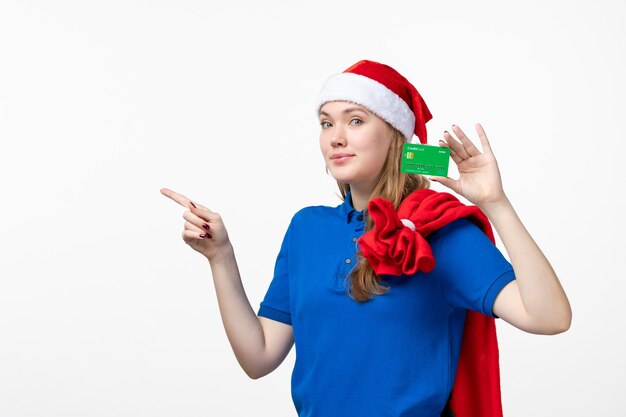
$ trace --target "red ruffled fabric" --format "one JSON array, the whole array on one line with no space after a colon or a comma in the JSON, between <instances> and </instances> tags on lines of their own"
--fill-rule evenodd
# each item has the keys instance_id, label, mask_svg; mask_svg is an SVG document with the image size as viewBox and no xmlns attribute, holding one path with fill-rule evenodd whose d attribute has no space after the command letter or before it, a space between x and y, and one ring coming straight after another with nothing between
<instances>
[{"instance_id":1,"label":"red ruffled fabric","mask_svg":"<svg viewBox=\"0 0 626 417\"><path fill-rule=\"evenodd\" d=\"M358 242L362 253L378 275L384 274L397 276L414 274L418 271L429 272L435 267L435 260L429 244L425 239L430 233L459 218L464 217L476 224L487 236L495 246L495 240L491 225L486 215L476 206L467 206L450 193L436 191L429 189L422 189L414 192L405 198L396 212L392 203L380 196L368 202L368 212L374 223L373 229L363 234ZM499 364L499 355L495 323L495 319L472 310L467 310L456 378L451 393L450 406L456 417L502 417ZM408 219L415 224L415 231L404 225L400 219Z\"/></svg>"}]
</instances>

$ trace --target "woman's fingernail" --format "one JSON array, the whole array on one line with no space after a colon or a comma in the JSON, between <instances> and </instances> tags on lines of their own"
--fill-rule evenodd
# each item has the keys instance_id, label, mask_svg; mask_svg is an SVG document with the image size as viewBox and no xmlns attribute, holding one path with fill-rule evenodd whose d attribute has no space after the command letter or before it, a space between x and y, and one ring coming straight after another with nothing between
<instances>
[{"instance_id":1,"label":"woman's fingernail","mask_svg":"<svg viewBox=\"0 0 626 417\"><path fill-rule=\"evenodd\" d=\"M448 133L447 129L446 131L445 129L444 133Z\"/></svg>"},{"instance_id":2,"label":"woman's fingernail","mask_svg":"<svg viewBox=\"0 0 626 417\"><path fill-rule=\"evenodd\" d=\"M210 226L206 223L205 223L201 226L207 230L211 229L210 228Z\"/></svg>"},{"instance_id":3,"label":"woman's fingernail","mask_svg":"<svg viewBox=\"0 0 626 417\"><path fill-rule=\"evenodd\" d=\"M453 127L457 125L453 124L452 124Z\"/></svg>"},{"instance_id":4,"label":"woman's fingernail","mask_svg":"<svg viewBox=\"0 0 626 417\"><path fill-rule=\"evenodd\" d=\"M199 236L200 238L204 238L208 236L205 234L200 234Z\"/></svg>"},{"instance_id":5,"label":"woman's fingernail","mask_svg":"<svg viewBox=\"0 0 626 417\"><path fill-rule=\"evenodd\" d=\"M197 208L195 204L191 201L190 200L191 205L195 208Z\"/></svg>"}]
</instances>

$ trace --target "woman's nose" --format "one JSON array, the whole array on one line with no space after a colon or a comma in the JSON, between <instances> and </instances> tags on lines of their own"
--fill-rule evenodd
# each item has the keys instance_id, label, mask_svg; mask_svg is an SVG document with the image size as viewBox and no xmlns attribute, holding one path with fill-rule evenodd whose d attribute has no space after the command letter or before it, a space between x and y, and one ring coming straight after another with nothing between
<instances>
[{"instance_id":1,"label":"woman's nose","mask_svg":"<svg viewBox=\"0 0 626 417\"><path fill-rule=\"evenodd\" d=\"M333 134L331 138L331 145L334 146L341 145L341 144L345 145L346 141L345 130L341 128L335 128L333 132Z\"/></svg>"}]
</instances>

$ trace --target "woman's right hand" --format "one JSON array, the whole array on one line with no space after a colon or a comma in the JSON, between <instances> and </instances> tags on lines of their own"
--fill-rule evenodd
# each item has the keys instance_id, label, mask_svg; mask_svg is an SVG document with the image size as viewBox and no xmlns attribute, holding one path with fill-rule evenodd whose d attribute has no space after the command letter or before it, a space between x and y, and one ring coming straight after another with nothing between
<instances>
[{"instance_id":1,"label":"woman's right hand","mask_svg":"<svg viewBox=\"0 0 626 417\"><path fill-rule=\"evenodd\" d=\"M191 200L186 197L167 188L162 188L159 192L190 210L183 213L183 217L186 221L182 235L183 240L195 250L207 257L209 261L219 254L226 253L230 247L229 237L224 224L219 214L197 203L194 204Z\"/></svg>"}]
</instances>

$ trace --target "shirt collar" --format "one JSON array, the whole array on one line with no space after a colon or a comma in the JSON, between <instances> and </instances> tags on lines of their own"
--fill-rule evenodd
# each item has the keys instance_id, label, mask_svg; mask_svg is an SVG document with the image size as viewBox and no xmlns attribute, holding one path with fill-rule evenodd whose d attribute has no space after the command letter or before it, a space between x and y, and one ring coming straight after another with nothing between
<instances>
[{"instance_id":1,"label":"shirt collar","mask_svg":"<svg viewBox=\"0 0 626 417\"><path fill-rule=\"evenodd\" d=\"M359 211L354 208L352 204L351 197L351 190L347 192L347 193L343 202L339 207L342 215L346 220L346 223L350 223L351 219L355 215L363 214L365 210Z\"/></svg>"}]
</instances>

